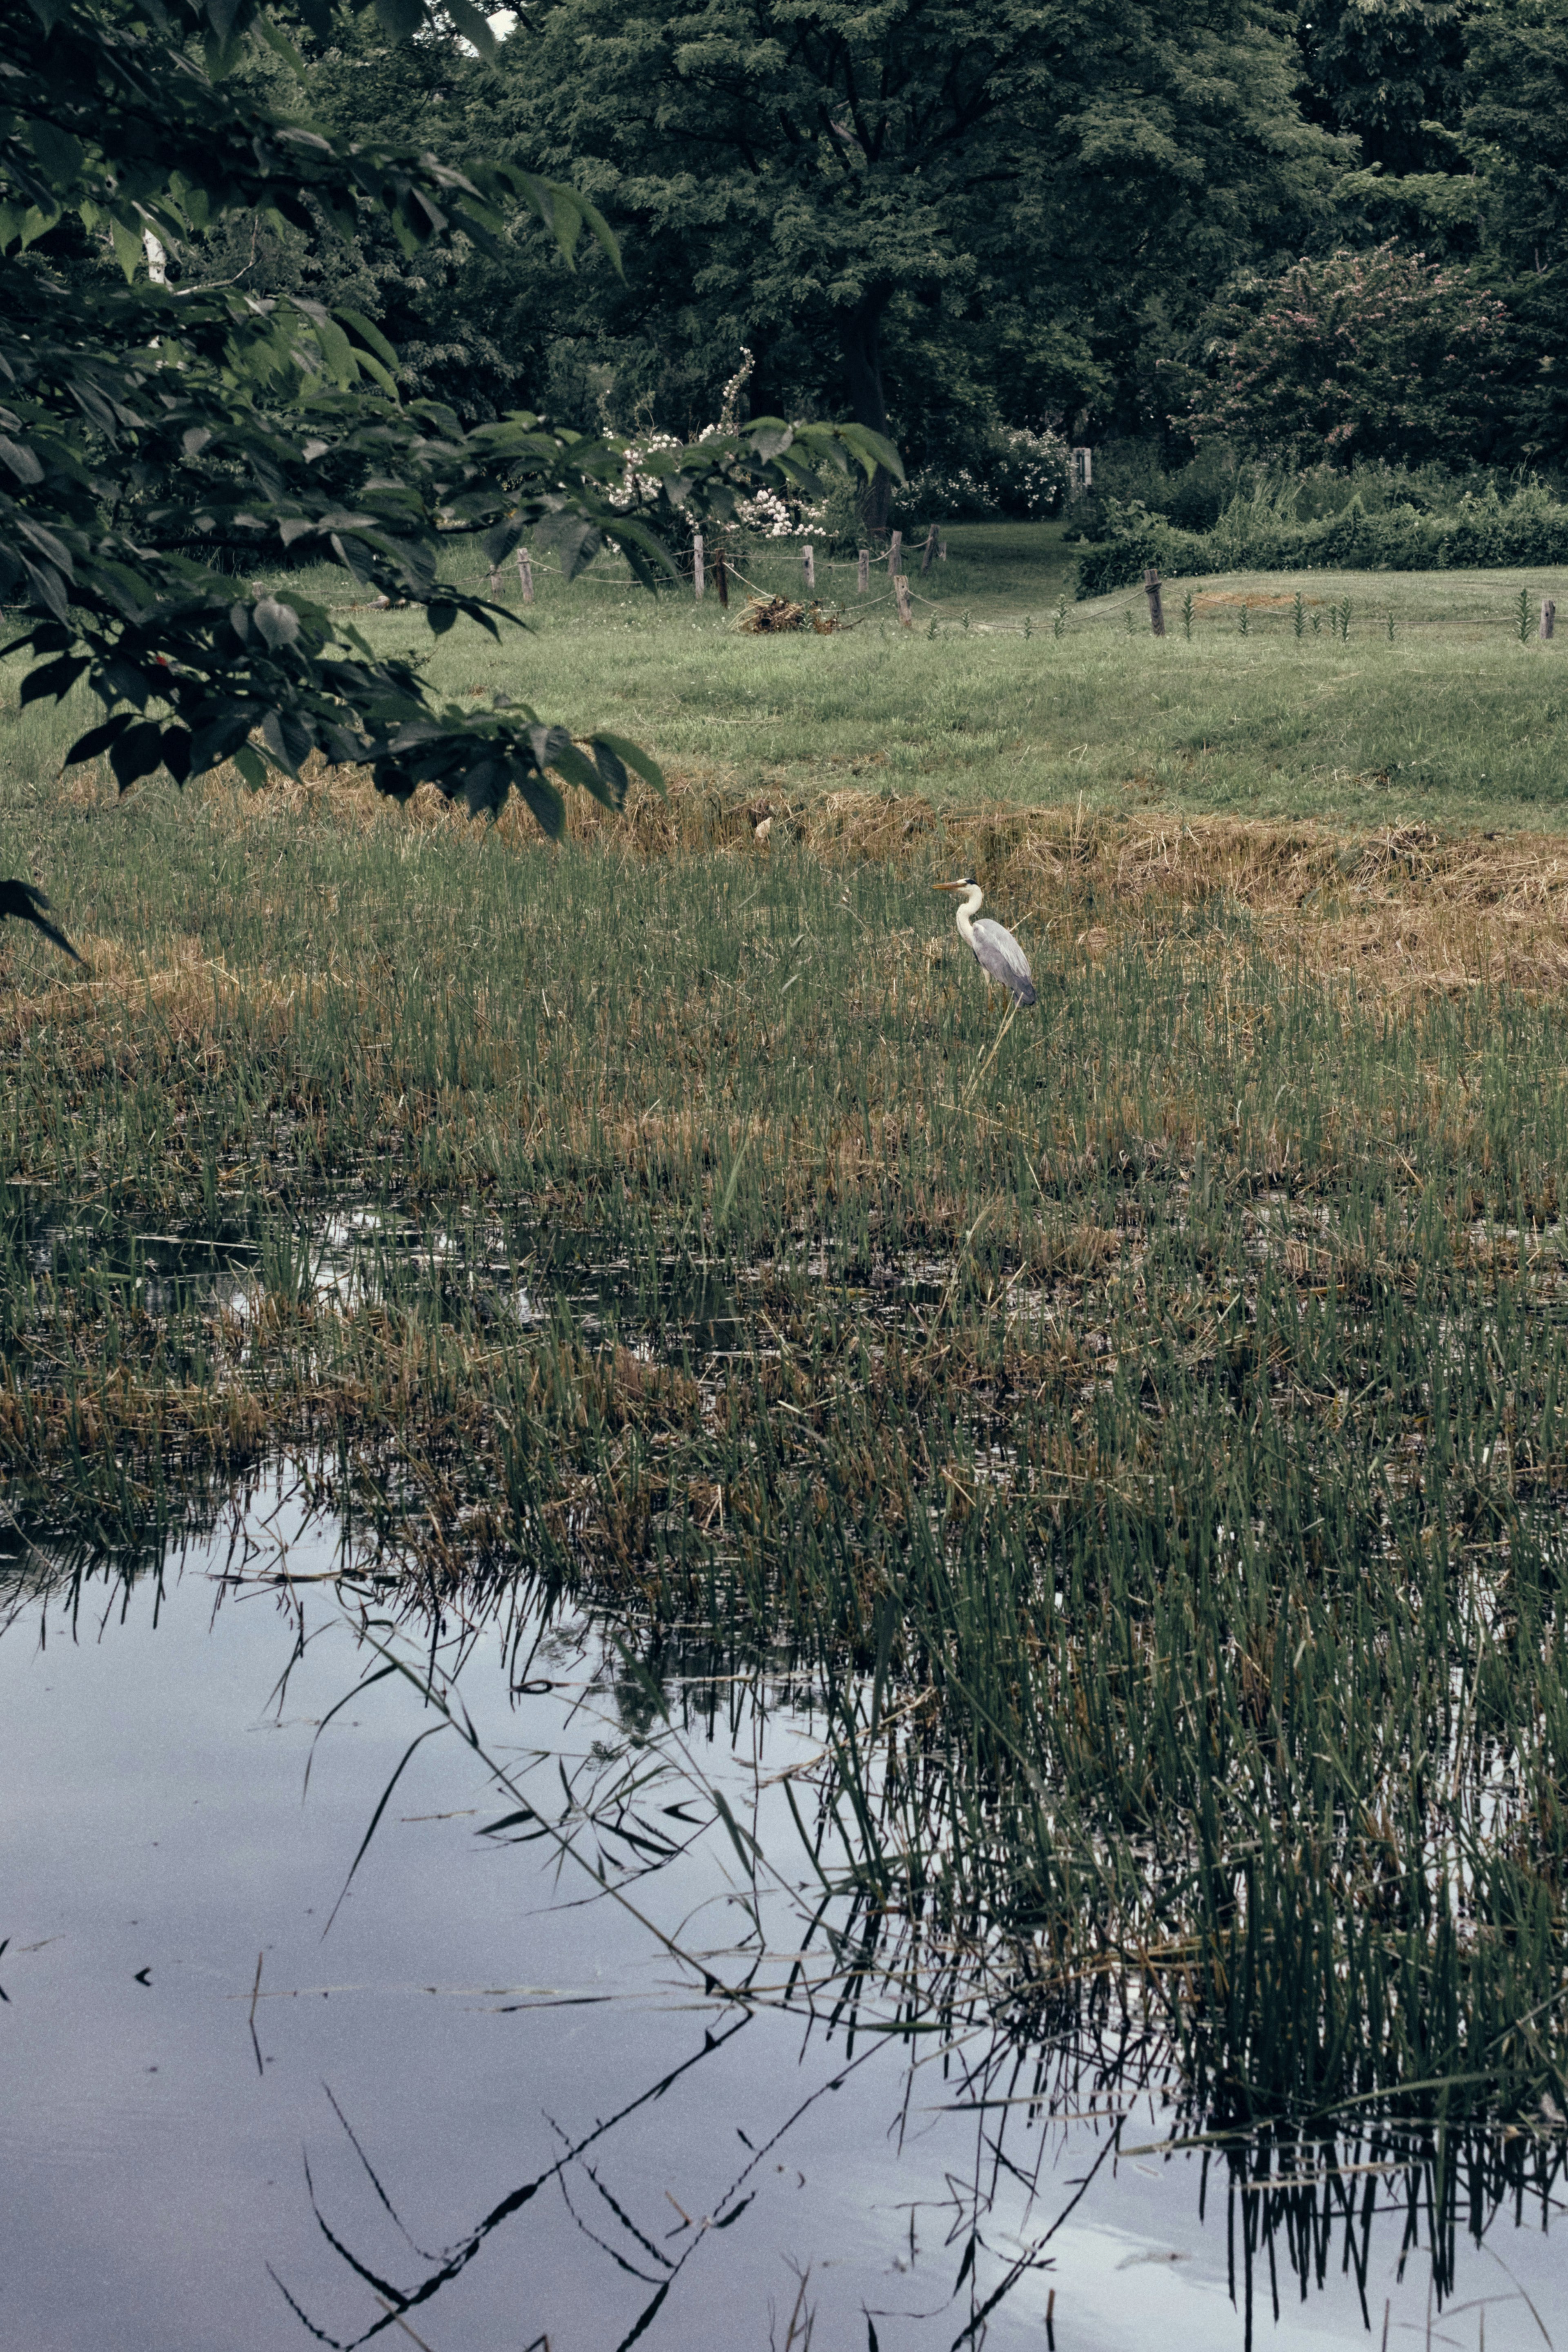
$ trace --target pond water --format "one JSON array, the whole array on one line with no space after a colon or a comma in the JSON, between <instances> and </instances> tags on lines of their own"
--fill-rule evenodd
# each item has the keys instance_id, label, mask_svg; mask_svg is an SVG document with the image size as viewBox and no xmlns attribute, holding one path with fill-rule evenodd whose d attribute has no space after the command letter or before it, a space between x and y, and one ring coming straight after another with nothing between
<instances>
[{"instance_id":1,"label":"pond water","mask_svg":"<svg viewBox=\"0 0 1568 2352\"><path fill-rule=\"evenodd\" d=\"M541 1629L531 1650L449 1617L434 1645L479 1745L440 1725L411 1678L361 1683L387 1650L419 1669L421 1629L382 1625L368 1584L346 1605L338 1528L308 1513L281 1472L156 1571L65 1579L16 1540L0 1615L0 2346L37 2352L273 2352L374 2340L458 2352L613 2352L636 2341L706 2352L758 2347L1061 2347L1061 2352L1379 2342L1510 2347L1568 2342L1568 2274L1539 2209L1495 2217L1481 2245L1460 2246L1458 2293L1437 2310L1425 2252L1406 2246L1403 2197L1372 2221L1363 2290L1335 2238L1304 2290L1282 2245L1259 2261L1251 2300L1228 2284L1233 2201L1197 2157L1137 2154L1170 2133L1169 2112L1135 2064L1048 2068L1040 2105L1035 2063L984 2028L896 2035L893 2002L868 1995L853 2031L818 1982L811 1875L781 1779L821 1740L810 1693L776 1683L694 1689L666 1748L640 1745L650 1718L606 1629L586 1621ZM746 1828L771 1858L761 1946L749 1941Z\"/></svg>"}]
</instances>

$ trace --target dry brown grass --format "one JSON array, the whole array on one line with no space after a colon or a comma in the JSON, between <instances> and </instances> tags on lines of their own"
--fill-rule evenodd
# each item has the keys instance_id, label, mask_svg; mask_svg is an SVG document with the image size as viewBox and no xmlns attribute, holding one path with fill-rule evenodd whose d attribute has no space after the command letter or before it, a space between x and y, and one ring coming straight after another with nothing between
<instances>
[{"instance_id":1,"label":"dry brown grass","mask_svg":"<svg viewBox=\"0 0 1568 2352\"><path fill-rule=\"evenodd\" d=\"M1087 817L1069 807L940 812L920 796L844 789L796 807L766 798L739 802L706 782L677 777L665 801L641 791L619 820L580 802L572 810L573 838L622 843L641 856L702 851L759 856L788 835L831 866L894 862L977 874L1003 919L1048 928L1071 921L1074 940L1091 954L1104 953L1129 932L1156 936L1196 910L1220 902L1249 921L1254 941L1281 960L1404 998L1491 982L1542 993L1568 984L1568 839L1535 835L1443 834L1421 824L1348 830L1316 821L1284 823L1223 817ZM757 825L770 818L766 843L757 841Z\"/></svg>"},{"instance_id":2,"label":"dry brown grass","mask_svg":"<svg viewBox=\"0 0 1568 2352\"><path fill-rule=\"evenodd\" d=\"M163 1044L198 1062L214 1032L229 1028L242 1003L250 1024L263 1037L296 1018L300 1003L314 1007L328 986L350 986L363 1001L369 983L350 969L329 973L281 972L257 968L235 971L192 937L174 935L152 948L115 936L83 933L78 940L87 971L68 971L38 992L5 992L0 1040L15 1047L27 1034L50 1029L75 1037L91 1059L120 1058L136 1045L149 1011L155 1013Z\"/></svg>"},{"instance_id":3,"label":"dry brown grass","mask_svg":"<svg viewBox=\"0 0 1568 2352\"><path fill-rule=\"evenodd\" d=\"M921 795L849 788L805 801L737 793L718 772L675 769L664 797L637 783L618 817L578 793L569 795L568 839L643 858L698 855L764 858L788 839L832 868L887 863L977 874L1002 919L1042 932L1071 925L1073 942L1091 957L1107 953L1129 935L1155 939L1199 909L1221 904L1249 924L1253 943L1280 959L1400 1000L1499 982L1540 994L1568 985L1568 836L1439 832L1422 824L1349 829L1313 820L1283 823L1218 816L1088 815L1071 807L939 810ZM225 772L202 787L224 823L246 831L313 821L465 833L473 821L424 786L404 810L381 799L365 771L316 767L302 780L252 795ZM226 984L221 967L202 963L189 942L175 942L155 972L113 940L83 941L98 990L151 987L194 1021L194 998ZM518 851L538 845L532 819L514 802L500 819L496 836ZM85 986L68 982L37 1003L36 1016L57 1018ZM274 977L276 989L306 983Z\"/></svg>"}]
</instances>

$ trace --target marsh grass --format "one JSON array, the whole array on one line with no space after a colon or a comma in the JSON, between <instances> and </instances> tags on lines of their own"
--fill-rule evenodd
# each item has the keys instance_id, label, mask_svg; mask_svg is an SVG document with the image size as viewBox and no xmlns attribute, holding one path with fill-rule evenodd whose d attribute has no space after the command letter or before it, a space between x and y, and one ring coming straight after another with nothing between
<instances>
[{"instance_id":1,"label":"marsh grass","mask_svg":"<svg viewBox=\"0 0 1568 2352\"><path fill-rule=\"evenodd\" d=\"M871 1942L903 1934L1007 1981L1020 2019L1132 2003L1180 2061L1184 2129L1295 2137L1408 2125L1456 2199L1462 2133L1557 2161L1550 2105L1568 2104L1563 1502L1568 1494L1568 1293L1560 1201L1568 1126L1561 1045L1568 842L1408 816L1352 825L1078 797L1047 807L862 780L808 788L799 762L682 761L671 793L613 820L579 811L564 850L326 777L271 791L11 792L3 845L44 874L92 969L68 977L32 938L3 939L5 1187L0 1209L0 1449L17 1515L112 1534L180 1510L193 1482L287 1446L310 1456L332 1498L396 1553L424 1605L483 1611L517 1585L606 1609L634 1632L655 1690L670 1643L696 1631L711 1656L795 1655L825 1680L833 1728L813 1836ZM1007 1028L928 884L972 869L1031 955L1041 1006ZM1553 709L1550 675L1499 628L1444 709L1480 730L1494 686L1531 743ZM1411 724L1426 680L1407 632L1320 659L1325 693L1398 694ZM1111 740L1114 681L1163 674L1106 627L1056 684ZM979 635L964 708L1051 646ZM736 668L737 639L702 659L747 705L810 674ZM1249 637L1248 661L1297 661L1289 600ZM1206 695L1237 680L1235 629L1203 638ZM812 731L818 783L837 721L815 703L778 723ZM852 675L866 694L924 647L904 640Z\"/></svg>"}]
</instances>

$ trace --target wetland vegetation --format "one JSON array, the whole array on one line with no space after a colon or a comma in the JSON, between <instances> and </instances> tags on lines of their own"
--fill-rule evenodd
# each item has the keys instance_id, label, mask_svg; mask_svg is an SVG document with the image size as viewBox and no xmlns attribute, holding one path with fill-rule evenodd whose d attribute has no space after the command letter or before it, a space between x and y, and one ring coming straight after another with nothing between
<instances>
[{"instance_id":1,"label":"wetland vegetation","mask_svg":"<svg viewBox=\"0 0 1568 2352\"><path fill-rule=\"evenodd\" d=\"M632 1743L653 1741L690 1674L807 1676L827 1727L789 1828L819 1876L841 2023L878 1988L881 2021L911 2033L984 2010L1016 2053L1120 2042L1137 2078L1169 2090L1173 2139L1213 2147L1242 2195L1239 2263L1277 2234L1303 2279L1393 2201L1449 2286L1457 2231L1560 2184L1568 2089L1567 1276L1560 1193L1568 1146L1555 653L1510 634L1515 580L1355 581L1396 629L1296 635L1290 583L1203 583L1193 638L1129 640L1114 597L1050 627L1048 533L992 586L956 531L929 634L751 641L686 604L550 584L532 638L439 641L447 692L479 692L537 665L664 758L672 789L614 817L580 808L559 851L513 816L482 828L431 799L392 809L350 774L266 790L55 779L49 721L5 712L3 850L47 885L90 971L7 936L0 1453L23 1545L137 1556L248 1466L289 1454L381 1569L378 1602L418 1625L588 1609L622 1648ZM1030 953L1040 1006L1005 1022L928 886L970 869Z\"/></svg>"}]
</instances>

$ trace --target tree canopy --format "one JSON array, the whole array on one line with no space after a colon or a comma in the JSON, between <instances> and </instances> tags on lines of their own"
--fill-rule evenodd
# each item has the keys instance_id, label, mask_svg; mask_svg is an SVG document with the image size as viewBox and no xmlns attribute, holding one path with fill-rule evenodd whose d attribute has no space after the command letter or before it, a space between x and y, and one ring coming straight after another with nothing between
<instances>
[{"instance_id":1,"label":"tree canopy","mask_svg":"<svg viewBox=\"0 0 1568 2352\"><path fill-rule=\"evenodd\" d=\"M1329 135L1304 123L1291 95L1298 60L1275 12L1221 0L896 0L871 11L841 0L705 0L668 12L631 10L620 0L543 0L500 56L498 119L518 147L574 169L610 220L629 231L638 292L653 300L656 278L758 353L759 387L818 377L866 428L885 436L891 424L883 352L890 318L901 332L977 305L1045 370L1063 374L1062 323L1096 312L1124 333L1153 300L1192 304L1250 251L1291 248L1336 151Z\"/></svg>"},{"instance_id":2,"label":"tree canopy","mask_svg":"<svg viewBox=\"0 0 1568 2352\"><path fill-rule=\"evenodd\" d=\"M565 181L541 179L512 162L447 163L413 140L398 144L334 134L308 113L309 77L277 19L240 0L33 0L9 7L0 129L0 598L23 609L24 627L4 651L29 657L21 698L62 697L84 677L106 711L68 757L106 756L122 789L162 766L180 781L232 759L253 782L271 764L294 773L310 751L369 765L381 790L405 796L423 779L476 810L496 810L514 789L552 833L564 822L558 778L619 804L631 766L657 773L637 747L601 734L581 750L566 727L517 706L476 714L431 706L413 664L378 654L344 619L294 592L267 593L243 576L305 546L338 561L361 587L419 604L436 631L465 614L494 632L497 608L440 580L443 536L478 533L494 565L531 531L558 545L569 573L612 537L646 581L665 562L662 534L761 485L800 489L823 463L871 469L894 453L859 432L758 419L698 447L658 452L641 466L642 512L622 509L623 453L605 438L517 412L468 430L444 403L401 397L395 351L374 319L297 288L271 295L181 270L201 239L233 216L319 240L352 237L369 217L388 226L403 254L498 249L509 215L526 210L570 260L585 229L614 263L616 242L599 213ZM289 109L237 70L260 41L280 59L298 97ZM447 0L446 17L476 48L495 49L486 24L465 0ZM412 0L382 0L381 16L402 36L422 22ZM313 0L300 13L318 42L334 30L331 0Z\"/></svg>"}]
</instances>

